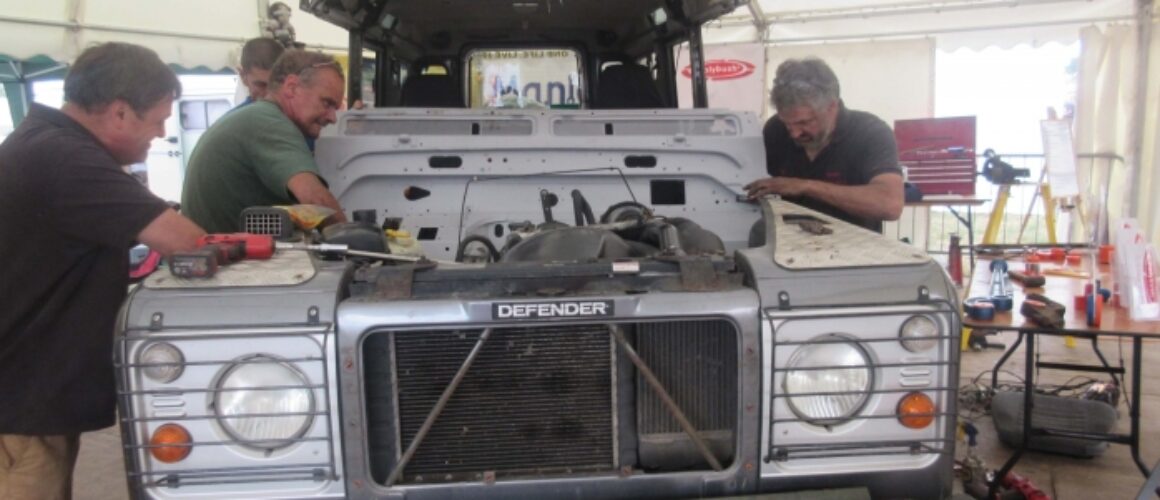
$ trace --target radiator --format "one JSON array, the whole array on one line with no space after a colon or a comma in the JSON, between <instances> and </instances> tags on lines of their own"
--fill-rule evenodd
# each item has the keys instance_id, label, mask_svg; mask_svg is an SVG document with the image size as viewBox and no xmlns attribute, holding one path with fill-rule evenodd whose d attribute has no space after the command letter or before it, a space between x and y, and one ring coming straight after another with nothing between
<instances>
[{"instance_id":1,"label":"radiator","mask_svg":"<svg viewBox=\"0 0 1160 500\"><path fill-rule=\"evenodd\" d=\"M687 468L703 462L653 390L639 380L627 358L619 357L607 325L551 325L494 329L467 374L405 468L401 483L424 483L613 472L625 464L650 468ZM382 332L369 335L363 345L369 453L373 475L380 483L393 468L482 334L481 328ZM722 321L686 321L625 325L637 349L721 459L731 458L736 417L736 335L731 325ZM635 464L637 449L653 458Z\"/></svg>"}]
</instances>

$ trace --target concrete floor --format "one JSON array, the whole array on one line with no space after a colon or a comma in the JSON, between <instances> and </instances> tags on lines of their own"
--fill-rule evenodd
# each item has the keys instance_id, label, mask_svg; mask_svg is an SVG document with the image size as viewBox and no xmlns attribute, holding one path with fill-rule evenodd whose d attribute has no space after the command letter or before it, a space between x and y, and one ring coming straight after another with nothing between
<instances>
[{"instance_id":1,"label":"concrete floor","mask_svg":"<svg viewBox=\"0 0 1160 500\"><path fill-rule=\"evenodd\" d=\"M1034 452L1027 452L1013 470L1029 480L1053 499L1133 499L1145 480L1132 461L1128 446L1112 444L1102 456L1090 459L1080 459ZM116 427L84 435L75 477L74 498L78 500L119 500L127 498L119 434ZM1141 454L1145 464L1151 466L1160 456L1160 384L1154 383L1143 387ZM1038 344L1041 359L1062 362L1094 364L1098 362L1088 342L1081 342L1074 348L1065 347L1063 338L1044 337ZM993 424L988 416L981 416L973 420L980 431L977 452L988 468L998 469L1012 452L999 442ZM968 384L981 372L990 370L1002 353L997 350L963 353L961 371L963 383ZM1100 343L1101 349L1113 364L1119 364L1120 359L1130 363L1131 344L1109 340ZM1155 342L1145 342L1144 380L1150 380L1160 369L1160 346ZM1068 372L1042 371L1037 379L1044 383L1063 383L1076 374ZM1006 368L1013 373L1023 373L1023 355L1021 350L1007 362ZM1121 417L1117 425L1117 432L1128 432L1127 408L1121 399L1119 410ZM991 342L1013 343L1014 333L991 338ZM960 459L966 455L966 443L960 443L955 454ZM1014 382L1012 375L1004 375L1000 381ZM989 385L989 373L980 380ZM962 487L956 483L956 492Z\"/></svg>"}]
</instances>

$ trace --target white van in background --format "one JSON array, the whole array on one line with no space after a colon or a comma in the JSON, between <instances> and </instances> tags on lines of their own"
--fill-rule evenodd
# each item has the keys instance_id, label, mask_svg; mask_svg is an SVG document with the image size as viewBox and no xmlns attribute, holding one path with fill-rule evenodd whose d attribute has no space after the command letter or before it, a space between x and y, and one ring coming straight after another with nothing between
<instances>
[{"instance_id":1,"label":"white van in background","mask_svg":"<svg viewBox=\"0 0 1160 500\"><path fill-rule=\"evenodd\" d=\"M174 104L174 110L166 124L166 137L154 139L145 165L134 165L135 170L143 167L147 183L151 191L166 200L180 202L186 164L197 142L208 127L234 107L238 79L237 75L186 75L180 77L183 88L183 94L180 100Z\"/></svg>"}]
</instances>

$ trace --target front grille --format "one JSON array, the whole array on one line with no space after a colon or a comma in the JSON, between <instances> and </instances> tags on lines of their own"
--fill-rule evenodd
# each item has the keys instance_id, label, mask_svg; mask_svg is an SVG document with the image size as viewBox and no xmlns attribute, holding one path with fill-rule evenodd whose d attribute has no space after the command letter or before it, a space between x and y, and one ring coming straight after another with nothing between
<instances>
[{"instance_id":1,"label":"front grille","mask_svg":"<svg viewBox=\"0 0 1160 500\"><path fill-rule=\"evenodd\" d=\"M676 323L644 323L639 325L637 334L638 352L658 377L667 382L668 390L694 426L701 431L732 429L736 422L737 392L737 357L735 336L730 325L720 320ZM644 379L639 379L637 385L640 394L639 429L642 434L663 433L681 433L682 429L654 391L648 390Z\"/></svg>"},{"instance_id":2,"label":"front grille","mask_svg":"<svg viewBox=\"0 0 1160 500\"><path fill-rule=\"evenodd\" d=\"M500 475L614 469L610 337L604 325L499 329L494 332L410 462L405 466L404 482L419 482L478 479L488 471ZM480 336L481 330L456 330L452 331L395 333L394 354L397 370L399 436L404 447L410 443ZM381 424L390 419L374 413L387 407L372 402L370 419ZM386 468L375 465L376 480ZM378 453L371 460L388 458L388 454Z\"/></svg>"},{"instance_id":3,"label":"front grille","mask_svg":"<svg viewBox=\"0 0 1160 500\"><path fill-rule=\"evenodd\" d=\"M395 482L407 484L486 480L490 478L537 477L616 471L626 467L654 470L708 469L708 462L619 346L606 324L569 325L545 324L527 327L495 328L474 361ZM366 396L368 448L372 477L383 485L482 335L483 328L374 332L362 345ZM737 332L730 323L716 319L646 323L623 323L618 326L720 462L727 464L734 454L737 413Z\"/></svg>"}]
</instances>

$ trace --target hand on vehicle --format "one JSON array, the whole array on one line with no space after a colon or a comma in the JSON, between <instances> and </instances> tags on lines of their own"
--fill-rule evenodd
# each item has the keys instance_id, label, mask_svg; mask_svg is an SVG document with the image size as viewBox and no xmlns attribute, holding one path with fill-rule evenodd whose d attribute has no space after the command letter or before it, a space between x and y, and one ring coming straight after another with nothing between
<instances>
[{"instance_id":1,"label":"hand on vehicle","mask_svg":"<svg viewBox=\"0 0 1160 500\"><path fill-rule=\"evenodd\" d=\"M750 199L756 199L766 195L773 194L785 196L801 196L805 194L806 186L809 181L804 179L784 177L769 177L752 182L744 187Z\"/></svg>"}]
</instances>

